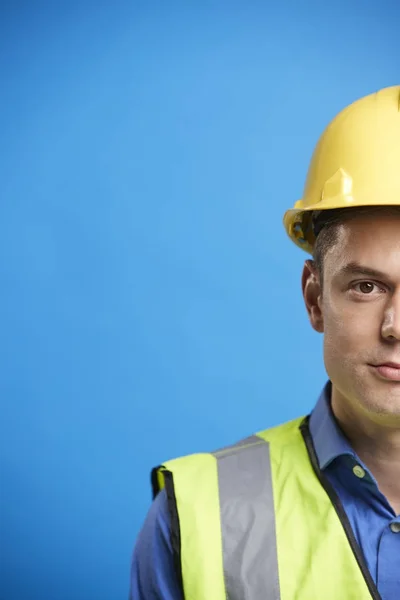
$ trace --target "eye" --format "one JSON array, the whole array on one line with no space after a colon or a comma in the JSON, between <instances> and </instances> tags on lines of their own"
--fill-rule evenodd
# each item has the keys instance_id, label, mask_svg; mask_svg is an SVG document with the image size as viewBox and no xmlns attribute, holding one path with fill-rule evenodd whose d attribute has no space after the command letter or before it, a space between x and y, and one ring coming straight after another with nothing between
<instances>
[{"instance_id":1,"label":"eye","mask_svg":"<svg viewBox=\"0 0 400 600\"><path fill-rule=\"evenodd\" d=\"M365 295L370 294L375 291L383 291L376 283L369 281L364 281L362 282L356 283L353 287L354 290L360 293Z\"/></svg>"}]
</instances>

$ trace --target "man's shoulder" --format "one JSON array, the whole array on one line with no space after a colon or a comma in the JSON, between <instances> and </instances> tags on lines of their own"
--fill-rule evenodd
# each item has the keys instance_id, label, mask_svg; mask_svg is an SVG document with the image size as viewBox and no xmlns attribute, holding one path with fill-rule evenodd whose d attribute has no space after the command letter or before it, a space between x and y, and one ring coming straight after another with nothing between
<instances>
[{"instance_id":1,"label":"man's shoulder","mask_svg":"<svg viewBox=\"0 0 400 600\"><path fill-rule=\"evenodd\" d=\"M258 432L256 435L260 438L269 443L282 442L296 441L301 434L300 428L307 418L305 416L301 416L286 422Z\"/></svg>"},{"instance_id":2,"label":"man's shoulder","mask_svg":"<svg viewBox=\"0 0 400 600\"><path fill-rule=\"evenodd\" d=\"M249 436L239 439L239 441L229 445L223 446L216 450L207 451L188 454L166 461L159 467L155 470L160 472L174 468L180 467L184 468L189 465L193 468L210 465L217 459L230 454L242 452L253 446L264 443L281 443L286 444L291 441L295 441L301 436L300 427L305 420L305 416L302 416L291 420L257 432Z\"/></svg>"}]
</instances>

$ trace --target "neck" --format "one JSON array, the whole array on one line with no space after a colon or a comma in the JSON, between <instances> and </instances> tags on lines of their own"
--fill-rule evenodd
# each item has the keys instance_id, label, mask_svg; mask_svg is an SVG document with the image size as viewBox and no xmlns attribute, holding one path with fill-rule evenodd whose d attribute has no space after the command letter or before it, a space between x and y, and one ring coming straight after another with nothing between
<instances>
[{"instance_id":1,"label":"neck","mask_svg":"<svg viewBox=\"0 0 400 600\"><path fill-rule=\"evenodd\" d=\"M400 427L389 426L387 422L380 422L379 419L370 418L368 414L356 408L348 401L342 398L332 386L332 410L339 425L355 452L372 473L376 480L380 490L385 496L396 513L400 515Z\"/></svg>"}]
</instances>

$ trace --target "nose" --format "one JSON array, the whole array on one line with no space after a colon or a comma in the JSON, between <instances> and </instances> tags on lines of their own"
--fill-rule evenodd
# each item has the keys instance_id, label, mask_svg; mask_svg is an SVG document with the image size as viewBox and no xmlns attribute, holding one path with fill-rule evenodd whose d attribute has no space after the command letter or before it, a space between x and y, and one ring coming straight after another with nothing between
<instances>
[{"instance_id":1,"label":"nose","mask_svg":"<svg viewBox=\"0 0 400 600\"><path fill-rule=\"evenodd\" d=\"M394 342L396 341L400 341L400 289L390 296L390 302L386 307L383 320L381 329L382 337L388 341Z\"/></svg>"}]
</instances>

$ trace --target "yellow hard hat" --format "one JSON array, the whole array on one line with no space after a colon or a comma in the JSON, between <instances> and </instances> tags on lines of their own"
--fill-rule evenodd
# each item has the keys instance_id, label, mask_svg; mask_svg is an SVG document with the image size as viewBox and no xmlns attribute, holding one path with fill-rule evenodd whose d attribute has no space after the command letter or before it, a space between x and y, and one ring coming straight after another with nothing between
<instances>
[{"instance_id":1,"label":"yellow hard hat","mask_svg":"<svg viewBox=\"0 0 400 600\"><path fill-rule=\"evenodd\" d=\"M340 112L327 127L318 142L311 160L302 199L295 203L294 208L287 211L284 216L284 226L291 239L301 248L312 254L315 237L313 229L313 217L322 210L361 206L400 205L400 86L393 86L381 90L358 100Z\"/></svg>"}]
</instances>

